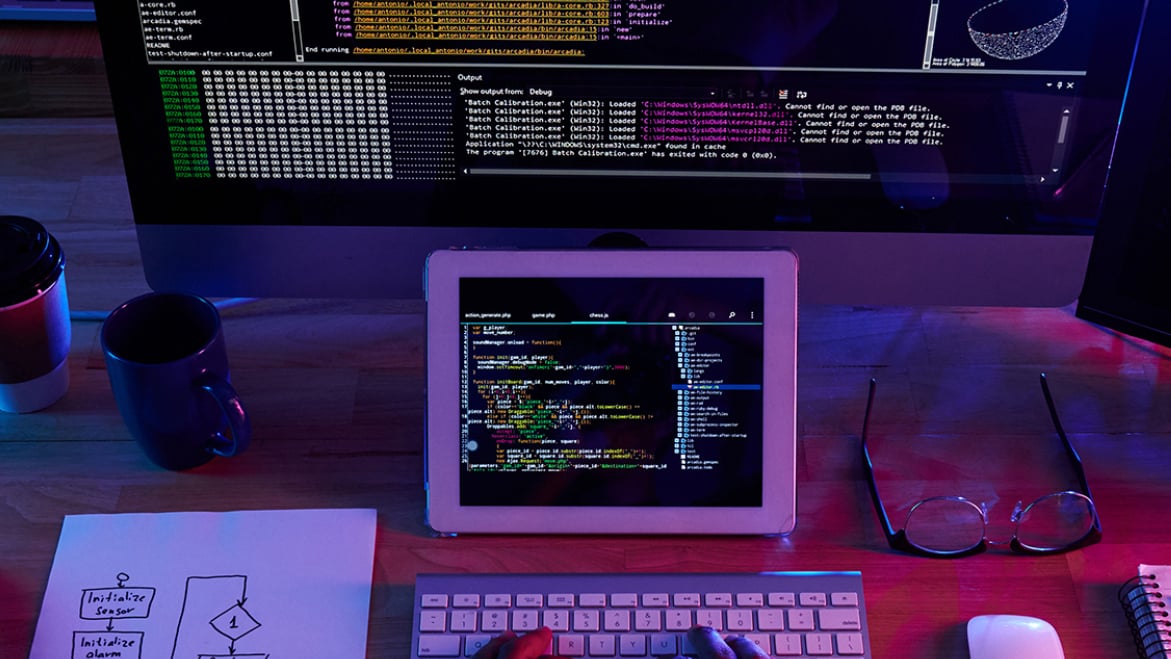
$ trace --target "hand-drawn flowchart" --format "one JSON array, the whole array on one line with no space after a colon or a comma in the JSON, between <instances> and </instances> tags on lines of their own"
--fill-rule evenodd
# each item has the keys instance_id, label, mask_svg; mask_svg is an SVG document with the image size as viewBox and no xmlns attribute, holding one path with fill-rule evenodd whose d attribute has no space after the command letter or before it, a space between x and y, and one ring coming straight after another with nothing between
<instances>
[{"instance_id":1,"label":"hand-drawn flowchart","mask_svg":"<svg viewBox=\"0 0 1171 659\"><path fill-rule=\"evenodd\" d=\"M312 659L327 655L336 659L364 659L377 512L369 509L244 511L225 513L154 513L66 516L29 656L33 659ZM306 599L314 601L315 607L304 607Z\"/></svg>"},{"instance_id":2,"label":"hand-drawn flowchart","mask_svg":"<svg viewBox=\"0 0 1171 659\"><path fill-rule=\"evenodd\" d=\"M261 653L238 652L237 641L262 626L245 607L247 600L247 577L239 575L232 576L188 577L180 619L177 628L172 659L183 659L188 656L195 656L199 659L227 659L243 657L255 659L267 659L269 654ZM208 631L208 626L227 640L227 654L192 654L202 643L201 639ZM224 604L229 602L230 606L224 609Z\"/></svg>"},{"instance_id":3,"label":"hand-drawn flowchart","mask_svg":"<svg viewBox=\"0 0 1171 659\"><path fill-rule=\"evenodd\" d=\"M83 620L108 620L105 630L77 631L73 632L73 645L71 659L140 658L143 641L143 631L115 631L114 621L149 617L155 594L155 588L126 587L125 583L130 577L125 573L117 573L117 587L84 589L82 593L79 617Z\"/></svg>"},{"instance_id":4,"label":"hand-drawn flowchart","mask_svg":"<svg viewBox=\"0 0 1171 659\"><path fill-rule=\"evenodd\" d=\"M180 614L176 623L171 659L268 659L268 653L241 651L236 642L262 625L245 607L247 600L247 577L243 575L193 576L187 578ZM145 632L115 628L115 620L122 627L122 621L149 618L156 593L155 587L126 586L131 577L126 572L119 572L115 587L89 588L82 590L79 618L88 621L106 620L105 629L74 631L71 659L142 659ZM210 653L200 649L210 645L206 637L211 631L223 637L226 649L225 653Z\"/></svg>"}]
</instances>

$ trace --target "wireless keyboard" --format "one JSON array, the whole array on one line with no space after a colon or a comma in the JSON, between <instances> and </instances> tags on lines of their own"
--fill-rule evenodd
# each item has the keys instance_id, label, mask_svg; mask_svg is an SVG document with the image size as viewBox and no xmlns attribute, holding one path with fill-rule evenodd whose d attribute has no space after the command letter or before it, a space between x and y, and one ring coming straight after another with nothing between
<instances>
[{"instance_id":1,"label":"wireless keyboard","mask_svg":"<svg viewBox=\"0 0 1171 659\"><path fill-rule=\"evenodd\" d=\"M553 629L553 640L548 652L568 657L655 657L696 654L685 634L694 625L708 625L724 635L742 635L754 641L773 657L871 657L860 572L774 572L770 573L684 574L419 574L416 583L411 659L430 657L469 657L505 629L521 633L543 626Z\"/></svg>"}]
</instances>

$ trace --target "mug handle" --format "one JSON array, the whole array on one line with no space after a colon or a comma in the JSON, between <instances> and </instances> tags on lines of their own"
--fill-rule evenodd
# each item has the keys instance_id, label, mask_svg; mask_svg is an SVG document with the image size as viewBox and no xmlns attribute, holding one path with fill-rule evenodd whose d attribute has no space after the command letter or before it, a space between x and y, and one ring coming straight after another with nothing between
<instances>
[{"instance_id":1,"label":"mug handle","mask_svg":"<svg viewBox=\"0 0 1171 659\"><path fill-rule=\"evenodd\" d=\"M250 422L239 396L232 386L227 381L212 373L203 373L195 383L198 388L208 393L219 406L227 427L217 431L209 440L206 450L218 456L230 457L240 454L249 446L251 431Z\"/></svg>"}]
</instances>

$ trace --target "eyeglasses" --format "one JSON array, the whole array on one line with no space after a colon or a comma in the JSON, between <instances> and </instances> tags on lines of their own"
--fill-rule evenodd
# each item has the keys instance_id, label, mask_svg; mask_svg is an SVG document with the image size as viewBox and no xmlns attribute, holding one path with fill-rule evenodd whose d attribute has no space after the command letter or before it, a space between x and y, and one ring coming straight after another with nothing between
<instances>
[{"instance_id":1,"label":"eyeglasses","mask_svg":"<svg viewBox=\"0 0 1171 659\"><path fill-rule=\"evenodd\" d=\"M961 557L983 552L989 544L999 544L986 538L987 512L984 506L961 496L936 496L919 501L911 507L902 528L896 531L892 526L877 489L873 465L867 444L869 422L878 381L871 379L861 438L863 463L876 512L891 548L931 557ZM1041 373L1040 383L1055 429L1073 466L1081 491L1068 490L1042 496L1026 506L1018 501L1010 518L1015 526L1009 545L1013 551L1029 554L1043 554L1067 551L1097 542L1101 536L1100 521L1091 496L1081 460L1062 427L1044 373Z\"/></svg>"}]
</instances>

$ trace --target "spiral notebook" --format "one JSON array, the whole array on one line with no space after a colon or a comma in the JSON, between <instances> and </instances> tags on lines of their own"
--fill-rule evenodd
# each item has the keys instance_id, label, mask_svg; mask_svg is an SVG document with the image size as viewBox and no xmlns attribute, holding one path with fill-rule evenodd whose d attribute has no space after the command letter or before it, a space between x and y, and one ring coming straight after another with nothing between
<instances>
[{"instance_id":1,"label":"spiral notebook","mask_svg":"<svg viewBox=\"0 0 1171 659\"><path fill-rule=\"evenodd\" d=\"M1171 657L1171 616L1165 607L1165 599L1171 596L1171 566L1139 564L1137 575L1123 584L1118 593L1119 600L1128 619L1132 634L1140 657Z\"/></svg>"}]
</instances>

